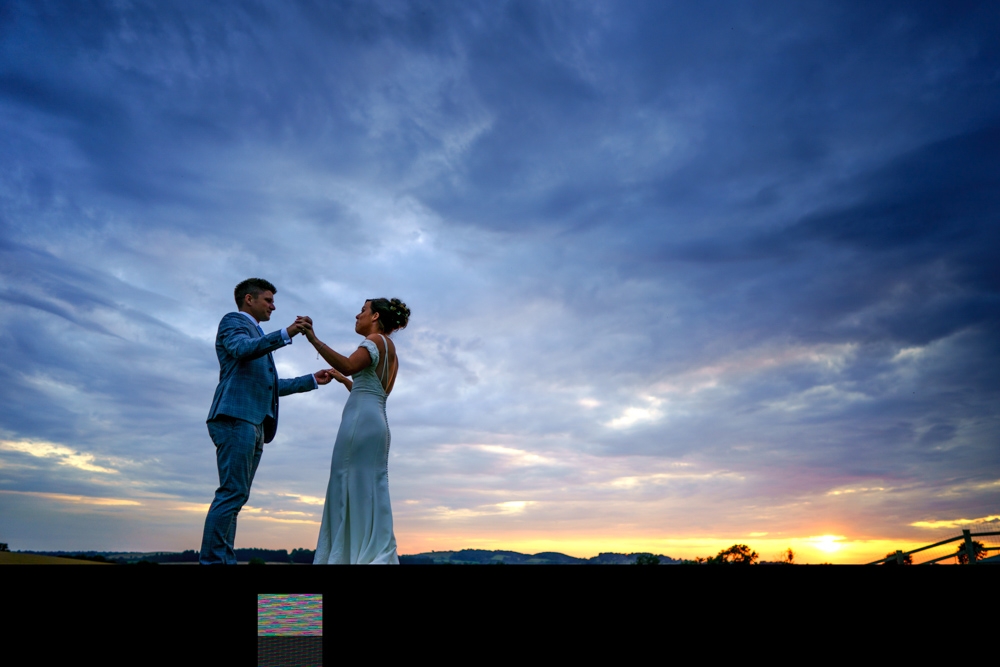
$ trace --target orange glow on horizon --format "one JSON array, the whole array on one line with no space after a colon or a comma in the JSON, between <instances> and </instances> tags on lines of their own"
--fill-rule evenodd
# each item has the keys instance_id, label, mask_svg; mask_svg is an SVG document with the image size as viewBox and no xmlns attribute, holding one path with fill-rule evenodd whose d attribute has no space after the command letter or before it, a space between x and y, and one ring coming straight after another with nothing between
<instances>
[{"instance_id":1,"label":"orange glow on horizon","mask_svg":"<svg viewBox=\"0 0 1000 667\"><path fill-rule=\"evenodd\" d=\"M562 531L540 530L509 530L487 525L448 526L402 517L395 527L399 554L410 555L433 551L455 551L465 549L502 550L525 553L558 552L585 559L607 552L625 553L648 552L680 559L708 558L735 544L745 544L758 553L761 561L779 561L790 547L797 563L861 564L875 561L896 550L907 551L948 537L958 529L918 530L912 539L852 537L848 526L833 525L792 532L758 524L753 531L663 535L632 527L615 531L566 528ZM180 551L197 548L207 504L183 503L169 497L142 496L141 500L87 497L45 493L0 491L4 494L44 500L54 512L78 513L91 506L101 506L99 511L138 512L163 526L155 544L138 543L102 544L93 547L107 550ZM315 548L319 524L314 499L308 497L286 509L265 509L249 504L241 514L237 546L277 549ZM515 520L523 516L532 501L508 501L497 504L497 515Z\"/></svg>"},{"instance_id":2,"label":"orange glow on horizon","mask_svg":"<svg viewBox=\"0 0 1000 667\"><path fill-rule=\"evenodd\" d=\"M735 544L746 544L759 555L761 561L781 561L787 548L793 549L796 564L863 564L877 560L898 549L906 551L926 544L933 540L921 541L893 539L853 539L846 535L828 534L793 536L710 535L661 537L639 536L626 537L608 534L582 535L540 535L536 533L503 533L397 532L398 554L411 555L434 551L455 551L466 549L503 550L531 554L543 552L557 552L580 558L589 558L605 552L629 553L646 552L661 554L678 559L690 559L710 557ZM273 522L258 522L249 516L241 524L241 545L265 548L315 548L315 526L284 524L285 529L275 533Z\"/></svg>"},{"instance_id":3,"label":"orange glow on horizon","mask_svg":"<svg viewBox=\"0 0 1000 667\"><path fill-rule=\"evenodd\" d=\"M795 562L805 564L862 564L874 561L898 549L905 551L923 545L912 541L892 540L850 540L840 536L814 536L779 538L721 537L715 536L644 539L640 538L624 539L620 537L560 538L540 538L532 536L499 538L492 536L458 538L450 535L401 540L399 554L413 554L432 551L456 551L462 549L508 550L531 554L552 551L582 558L589 558L604 552L632 553L645 552L661 554L678 559L690 559L710 557L735 544L745 544L758 553L761 561L781 561L786 549L791 548L795 555Z\"/></svg>"}]
</instances>

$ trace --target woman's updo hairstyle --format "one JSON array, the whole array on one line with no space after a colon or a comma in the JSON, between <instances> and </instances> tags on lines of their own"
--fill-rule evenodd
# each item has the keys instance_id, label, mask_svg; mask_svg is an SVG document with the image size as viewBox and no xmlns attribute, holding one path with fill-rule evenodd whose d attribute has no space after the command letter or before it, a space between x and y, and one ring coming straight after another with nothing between
<instances>
[{"instance_id":1,"label":"woman's updo hairstyle","mask_svg":"<svg viewBox=\"0 0 1000 667\"><path fill-rule=\"evenodd\" d=\"M372 298L368 300L370 304L370 308L373 313L378 313L380 322L384 332L390 334L407 326L410 313L409 308L399 299Z\"/></svg>"}]
</instances>

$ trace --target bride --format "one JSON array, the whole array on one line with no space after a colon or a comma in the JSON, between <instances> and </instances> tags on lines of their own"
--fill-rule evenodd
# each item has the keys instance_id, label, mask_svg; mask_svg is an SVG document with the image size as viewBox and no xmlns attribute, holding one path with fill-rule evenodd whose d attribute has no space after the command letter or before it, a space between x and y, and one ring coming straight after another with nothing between
<instances>
[{"instance_id":1,"label":"bride","mask_svg":"<svg viewBox=\"0 0 1000 667\"><path fill-rule=\"evenodd\" d=\"M334 377L348 389L350 395L345 405L333 452L331 470L314 564L398 564L389 495L387 466L390 436L385 409L386 398L392 390L398 369L395 345L388 336L407 325L410 311L399 299L378 298L367 300L356 318L355 332L366 337L349 357L336 352L318 339L312 330L307 331L307 338L332 368Z\"/></svg>"}]
</instances>

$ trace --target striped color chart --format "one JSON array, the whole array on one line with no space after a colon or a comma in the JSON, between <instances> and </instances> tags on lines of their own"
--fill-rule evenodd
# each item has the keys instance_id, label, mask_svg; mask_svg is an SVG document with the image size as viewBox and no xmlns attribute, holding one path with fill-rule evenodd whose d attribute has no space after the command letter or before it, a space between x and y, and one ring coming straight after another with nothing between
<instances>
[{"instance_id":1,"label":"striped color chart","mask_svg":"<svg viewBox=\"0 0 1000 667\"><path fill-rule=\"evenodd\" d=\"M260 594L258 598L258 636L322 636L322 594Z\"/></svg>"}]
</instances>

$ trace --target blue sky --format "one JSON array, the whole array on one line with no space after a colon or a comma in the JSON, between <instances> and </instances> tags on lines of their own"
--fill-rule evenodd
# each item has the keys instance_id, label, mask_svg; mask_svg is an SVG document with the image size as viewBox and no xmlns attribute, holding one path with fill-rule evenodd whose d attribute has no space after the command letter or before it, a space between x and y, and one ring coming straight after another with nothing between
<instances>
[{"instance_id":1,"label":"blue sky","mask_svg":"<svg viewBox=\"0 0 1000 667\"><path fill-rule=\"evenodd\" d=\"M704 555L739 540L770 554L790 545L815 560L859 560L901 545L929 542L1000 515L999 392L1000 10L995 3L687 3L629 2L6 3L0 11L0 341L0 539L15 549L195 549L217 474L204 422L218 378L213 335L239 280L261 275L279 286L270 331L310 314L323 341L344 352L357 345L352 319L366 297L400 297L412 310L411 325L396 336L402 368L388 407L393 436L389 476L400 551L474 547L574 553L647 550L670 555ZM313 547L333 442L346 392L335 386L283 400L278 438L267 447L238 535L238 546ZM280 373L290 377L322 368L308 344L298 341L275 355Z\"/></svg>"}]
</instances>

